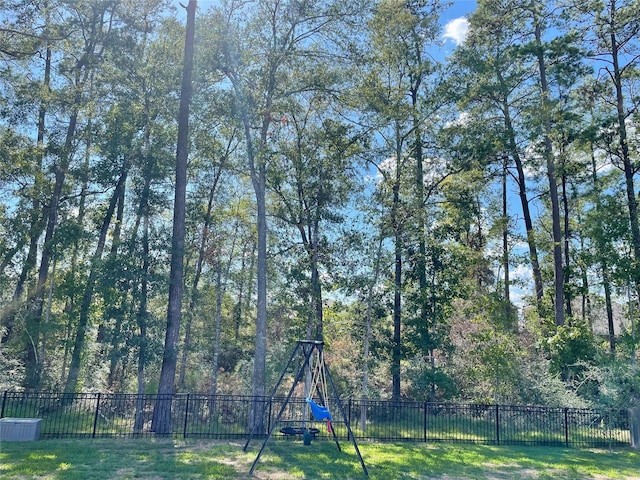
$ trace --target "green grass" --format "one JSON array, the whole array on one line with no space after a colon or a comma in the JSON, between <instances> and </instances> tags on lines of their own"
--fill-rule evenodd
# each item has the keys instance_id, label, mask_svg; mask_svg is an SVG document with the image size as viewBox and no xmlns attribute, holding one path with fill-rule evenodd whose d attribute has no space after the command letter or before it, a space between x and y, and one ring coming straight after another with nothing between
<instances>
[{"instance_id":1,"label":"green grass","mask_svg":"<svg viewBox=\"0 0 640 480\"><path fill-rule=\"evenodd\" d=\"M242 444L237 442L205 441L180 441L173 439L64 439L33 442L5 442L0 445L0 478L8 480L49 479L81 480L144 479L206 479L241 480L250 478L248 472L262 442L254 439L246 453L242 451ZM615 479L640 480L640 452L627 449L614 451L569 449L541 447L510 447L460 444L364 443L359 446L372 480L480 479L497 480L517 479L556 480L560 479L593 480ZM304 446L301 441L271 440L262 455L254 473L254 478L283 480L296 479L365 479L364 474L352 445L341 441L342 452L338 452L332 441L316 441L310 446Z\"/></svg>"}]
</instances>

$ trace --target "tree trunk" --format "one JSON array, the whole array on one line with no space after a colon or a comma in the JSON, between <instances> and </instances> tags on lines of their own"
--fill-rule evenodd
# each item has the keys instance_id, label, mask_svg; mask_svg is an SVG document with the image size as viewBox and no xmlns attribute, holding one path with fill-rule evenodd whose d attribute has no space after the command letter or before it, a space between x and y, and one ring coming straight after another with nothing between
<instances>
[{"instance_id":1,"label":"tree trunk","mask_svg":"<svg viewBox=\"0 0 640 480\"><path fill-rule=\"evenodd\" d=\"M257 248L257 298L256 331L254 349L254 362L252 386L252 395L257 398L265 395L266 389L265 374L266 370L267 332L267 232L266 205L266 174L264 162L260 161L257 167L257 174L254 178L254 187L257 203L257 229L258 233ZM256 428L256 432L261 432L263 419L262 411L263 407L262 403L256 403L253 410L252 423L252 429Z\"/></svg>"},{"instance_id":2,"label":"tree trunk","mask_svg":"<svg viewBox=\"0 0 640 480\"><path fill-rule=\"evenodd\" d=\"M140 290L140 302L136 314L136 320L138 327L138 355L136 375L137 383L137 398L134 425L134 432L138 432L142 431L144 424L144 415L142 401L143 396L145 392L145 374L148 352L147 344L148 294L149 280L150 260L149 255L150 251L149 244L149 225L148 190L147 194L143 200L144 204L143 219L143 262L141 283Z\"/></svg>"},{"instance_id":3,"label":"tree trunk","mask_svg":"<svg viewBox=\"0 0 640 480\"><path fill-rule=\"evenodd\" d=\"M298 227L305 250L309 261L310 273L308 315L307 320L306 339L323 341L323 317L322 288L320 278L318 261L319 251L318 231L319 229L319 219L307 217L308 228L306 232L304 227L303 222L299 222Z\"/></svg>"},{"instance_id":4,"label":"tree trunk","mask_svg":"<svg viewBox=\"0 0 640 480\"><path fill-rule=\"evenodd\" d=\"M607 320L609 340L609 345L611 354L615 354L616 347L616 343L613 314L612 301L611 285L608 272L604 269L608 267L606 264L602 264L603 272L603 287L605 294L605 303L607 316Z\"/></svg>"},{"instance_id":5,"label":"tree trunk","mask_svg":"<svg viewBox=\"0 0 640 480\"><path fill-rule=\"evenodd\" d=\"M72 143L76 130L78 114L78 110L81 100L81 92L77 91L74 100L74 110L71 115L67 129L64 148L59 161L55 169L55 181L53 191L47 208L45 236L41 258L35 295L31 302L26 321L26 327L29 337L26 344L27 352L25 366L25 376L24 385L26 389L39 390L41 386L42 367L41 360L37 354L40 342L42 316L44 303L45 287L47 283L51 259L53 235L57 227L58 219L58 210L67 171L71 162L72 152Z\"/></svg>"},{"instance_id":6,"label":"tree trunk","mask_svg":"<svg viewBox=\"0 0 640 480\"><path fill-rule=\"evenodd\" d=\"M191 346L191 329L197 302L199 283L205 259L206 246L208 239L211 220L211 214L213 206L213 199L219 175L216 175L213 185L210 189L209 193L202 234L198 252L198 257L196 263L196 269L191 291L188 311L185 324L185 333L179 372L178 377L178 387L181 391L185 386L186 371L188 363L188 357Z\"/></svg>"},{"instance_id":7,"label":"tree trunk","mask_svg":"<svg viewBox=\"0 0 640 480\"><path fill-rule=\"evenodd\" d=\"M30 232L29 236L30 240L30 247L20 276L16 284L14 295L14 300L18 301L21 299L25 283L35 267L37 259L38 240L43 232L44 224L43 211L36 199L34 199L31 212ZM38 114L36 146L38 150L37 155L37 171L41 172L44 155L44 143L46 132L46 119L48 100L45 98L41 100ZM49 95L50 89L51 67L52 50L49 41L47 41L42 88L45 95ZM45 25L49 25L49 15L48 2L45 2L44 8L46 13Z\"/></svg>"},{"instance_id":8,"label":"tree trunk","mask_svg":"<svg viewBox=\"0 0 640 480\"><path fill-rule=\"evenodd\" d=\"M77 298L80 294L79 290L74 289L67 297L65 304L64 311L68 317L65 339L65 346L62 371L60 377L62 382L66 383L67 379L66 367L71 347L70 343L76 316L75 311L77 303ZM86 206L86 201L88 189L88 174L91 151L91 138L89 135L86 140L85 151L85 159L80 196L76 221L79 226L85 224ZM72 278L76 279L78 264L78 258L85 256L87 252L84 251L78 238L75 238L73 244L70 272ZM75 358L77 351L73 349L69 375L79 372L73 372L73 368L78 367L80 358ZM75 327L77 335L83 327L81 322L86 320L86 316L83 320L83 314L81 311L79 324ZM96 261L94 256L90 261L90 273L89 280L92 276ZM117 194L118 186L116 186L115 191L110 203L119 200L114 196ZM43 352L40 356L44 363L44 340L41 345ZM89 117L87 125L87 130L91 131L91 120ZM85 290L81 293L85 294L89 283L86 283ZM102 228L98 234L101 239ZM85 306L81 301L81 309ZM113 209L110 214L106 215L113 215ZM94 285L90 285L93 291ZM74 341L74 348L77 346ZM86 329L86 323L83 328Z\"/></svg>"},{"instance_id":9,"label":"tree trunk","mask_svg":"<svg viewBox=\"0 0 640 480\"><path fill-rule=\"evenodd\" d=\"M402 348L401 344L402 274L402 250L403 246L402 237L402 223L399 218L400 208L400 173L402 158L402 150L400 144L400 135L399 128L396 128L396 140L397 144L396 153L396 176L393 186L393 202L391 216L391 221L394 234L394 254L395 258L394 265L394 296L393 319L392 360L391 370L392 378L392 399L398 401L401 396L401 364Z\"/></svg>"},{"instance_id":10,"label":"tree trunk","mask_svg":"<svg viewBox=\"0 0 640 480\"><path fill-rule=\"evenodd\" d=\"M135 234L132 238L136 238L139 223L142 222L142 265L139 303L135 315L138 328L138 349L136 374L137 386L137 397L134 421L134 432L141 432L144 426L144 407L143 396L145 392L145 375L148 353L148 341L147 334L149 277L150 269L150 211L151 171L150 164L155 162L147 155L145 182L138 216L134 230ZM149 131L148 124L144 127ZM151 137L147 136L146 141Z\"/></svg>"},{"instance_id":11,"label":"tree trunk","mask_svg":"<svg viewBox=\"0 0 640 480\"><path fill-rule=\"evenodd\" d=\"M640 449L640 406L637 405L629 408L630 427L631 445L633 449Z\"/></svg>"},{"instance_id":12,"label":"tree trunk","mask_svg":"<svg viewBox=\"0 0 640 480\"><path fill-rule=\"evenodd\" d=\"M367 291L366 312L366 325L365 336L363 340L363 365L361 397L364 401L368 396L369 366L370 346L372 334L373 312L373 293L376 287L378 281L380 268L380 260L382 255L383 235L381 234L376 254L374 266L373 277L371 284ZM367 409L363 403L360 413L360 427L363 432L366 430L366 417Z\"/></svg>"},{"instance_id":13,"label":"tree trunk","mask_svg":"<svg viewBox=\"0 0 640 480\"><path fill-rule=\"evenodd\" d=\"M615 337L612 302L611 291L611 285L608 261L608 256L606 252L606 241L601 226L599 226L599 230L597 235L596 250L602 274L602 280L605 297L605 304L607 315L607 320L609 339L610 352L615 355L616 342ZM602 212L601 196L602 192L601 190L597 172L597 166L593 146L592 144L590 149L591 159L591 177L593 185L596 212Z\"/></svg>"},{"instance_id":14,"label":"tree trunk","mask_svg":"<svg viewBox=\"0 0 640 480\"><path fill-rule=\"evenodd\" d=\"M611 41L613 71L612 75L616 94L617 130L620 147L620 154L624 169L625 183L634 256L635 262L632 270L633 280L638 298L640 304L640 228L638 220L638 207L635 193L634 178L635 171L634 163L629 154L628 136L626 126L626 116L624 102L624 95L622 89L622 75L619 63L619 47L614 29L612 29L610 37Z\"/></svg>"},{"instance_id":15,"label":"tree trunk","mask_svg":"<svg viewBox=\"0 0 640 480\"><path fill-rule=\"evenodd\" d=\"M104 322L106 323L109 318L112 318L111 313L115 311L115 324L112 332L110 349L109 354L109 372L107 380L108 389L113 390L117 390L121 389L116 385L116 372L118 363L120 359L120 345L121 343L123 314L114 308L115 295L110 294L105 300L109 307L105 309ZM125 194L126 186L122 190L118 202L111 249L109 256L109 265L114 265L118 256L118 251L121 241L122 224L124 212Z\"/></svg>"},{"instance_id":16,"label":"tree trunk","mask_svg":"<svg viewBox=\"0 0 640 480\"><path fill-rule=\"evenodd\" d=\"M7 339L12 335L15 311L22 300L25 284L34 271L37 262L38 248L38 243L44 229L47 210L42 208L37 199L34 198L30 212L29 249L14 291L13 300L13 307L9 311L5 322ZM42 99L38 114L36 147L38 148L36 171L42 171L42 164L44 157L44 143L46 132L46 119L48 99ZM52 50L48 41L45 56L44 74L42 86L46 95L50 90L51 64ZM13 256L23 248L21 243L6 259L0 267L0 276ZM44 4L47 15L46 23L48 24L48 5ZM38 185L38 180L34 183Z\"/></svg>"},{"instance_id":17,"label":"tree trunk","mask_svg":"<svg viewBox=\"0 0 640 480\"><path fill-rule=\"evenodd\" d=\"M566 310L567 317L571 318L573 314L572 302L573 298L572 292L570 288L570 270L571 266L570 251L570 238L569 209L569 195L567 191L567 178L564 172L561 176L562 192L563 215L564 223L563 227L564 245L564 263L563 261L564 275L563 280L565 296Z\"/></svg>"},{"instance_id":18,"label":"tree trunk","mask_svg":"<svg viewBox=\"0 0 640 480\"><path fill-rule=\"evenodd\" d=\"M314 339L320 341L324 341L323 326L323 311L322 288L318 264L319 248L318 232L319 226L317 218L313 226L313 231L311 236L312 240L311 265L311 283L312 301L313 317L315 321L315 326Z\"/></svg>"},{"instance_id":19,"label":"tree trunk","mask_svg":"<svg viewBox=\"0 0 640 480\"><path fill-rule=\"evenodd\" d=\"M169 296L166 331L162 365L158 390L158 398L154 407L153 428L157 434L171 434L171 397L174 392L177 361L177 353L181 316L185 243L185 219L189 127L189 112L192 89L192 80L195 28L195 15L197 7L197 0L188 0L183 73L180 100L178 124L178 136L176 158L176 176L170 273Z\"/></svg>"},{"instance_id":20,"label":"tree trunk","mask_svg":"<svg viewBox=\"0 0 640 480\"><path fill-rule=\"evenodd\" d=\"M539 315L541 312L541 300L543 297L543 287L542 276L537 253L537 248L532 218L530 211L526 183L526 177L521 157L518 151L515 133L511 118L509 105L505 98L502 103L502 109L504 117L505 128L508 136L508 146L515 165L517 173L518 195L520 199L525 227L530 259L534 281L536 300L536 304ZM498 76L502 83L500 72Z\"/></svg>"},{"instance_id":21,"label":"tree trunk","mask_svg":"<svg viewBox=\"0 0 640 480\"><path fill-rule=\"evenodd\" d=\"M37 389L41 388L42 365L37 350L40 343L42 318L45 288L47 282L52 253L52 241L58 222L58 211L67 172L71 163L79 113L83 100L83 89L86 84L93 67L89 59L100 57L102 52L96 52L101 42L106 34L96 23L104 22L107 9L114 6L107 4L103 4L104 9L100 11L83 26L88 29L84 32L84 50L76 61L71 71L73 78L73 99L70 104L70 114L64 144L60 152L58 161L54 170L55 178L53 190L48 204L45 209L46 226L36 288L34 296L30 303L26 321L26 328L28 336L24 386L28 389ZM108 31L112 24L105 22Z\"/></svg>"},{"instance_id":22,"label":"tree trunk","mask_svg":"<svg viewBox=\"0 0 640 480\"><path fill-rule=\"evenodd\" d=\"M544 155L546 162L549 187L549 194L552 210L552 233L554 268L554 291L555 321L556 325L561 326L565 324L564 299L564 278L562 247L562 235L560 221L560 214L555 163L552 144L550 137L551 131L551 125L548 112L549 108L549 91L546 73L546 65L542 45L540 24L536 22L535 29L535 36L537 47L537 55L542 99L541 106L544 130L543 138L544 144Z\"/></svg>"},{"instance_id":23,"label":"tree trunk","mask_svg":"<svg viewBox=\"0 0 640 480\"><path fill-rule=\"evenodd\" d=\"M91 268L83 296L75 340L70 362L69 371L65 388L65 393L72 393L76 391L81 365L81 359L84 347L86 332L89 322L90 309L93 298L94 289L99 270L99 265L105 245L110 224L119 198L126 181L127 173L126 169L122 173L119 179L103 221L96 249L91 260Z\"/></svg>"},{"instance_id":24,"label":"tree trunk","mask_svg":"<svg viewBox=\"0 0 640 480\"><path fill-rule=\"evenodd\" d=\"M220 340L221 336L222 312L222 306L227 283L234 255L237 236L237 232L239 227L239 221L235 227L232 244L224 274L222 271L222 259L219 260L216 273L216 308L214 342L213 346L214 352L212 366L212 374L211 395L215 396L217 392L217 386L219 363Z\"/></svg>"},{"instance_id":25,"label":"tree trunk","mask_svg":"<svg viewBox=\"0 0 640 480\"><path fill-rule=\"evenodd\" d=\"M131 239L129 255L133 254L135 240L138 236L139 227L142 223L142 268L140 276L139 297L135 299L135 292L133 295L132 310L138 302L135 314L136 323L138 327L137 390L139 396L145 393L145 371L146 367L148 342L147 335L149 279L151 265L150 252L150 217L151 185L154 171L157 162L151 152L152 132L150 105L149 98L144 98L143 147L143 183L136 218L130 237ZM119 345L119 340L124 311L117 317L113 335L111 361L109 378L113 379L119 361L121 357ZM136 427L141 420L140 414L136 411ZM121 221L116 223L118 235ZM111 255L115 260L116 251L112 250ZM121 213L119 209L119 216L121 219ZM122 209L122 204L118 207Z\"/></svg>"},{"instance_id":26,"label":"tree trunk","mask_svg":"<svg viewBox=\"0 0 640 480\"><path fill-rule=\"evenodd\" d=\"M266 334L267 328L267 223L266 212L266 166L262 151L256 152L254 146L251 121L247 111L248 107L244 87L234 71L229 71L229 76L240 104L240 113L244 129L245 142L247 151L247 160L256 199L257 247L256 273L257 293L254 351L254 360L252 380L252 394L255 399L250 416L249 430L259 434L264 428L263 421L264 405L259 399L265 395L266 387L265 379L267 342ZM266 143L268 129L270 122L270 115L264 115L263 124L261 130L261 146ZM267 93L267 97L271 98L274 79ZM226 56L233 57L232 52L226 51ZM231 64L236 58L229 58ZM270 107L269 101L266 107Z\"/></svg>"},{"instance_id":27,"label":"tree trunk","mask_svg":"<svg viewBox=\"0 0 640 480\"><path fill-rule=\"evenodd\" d=\"M143 227L142 246L143 264L142 266L139 305L136 313L136 322L138 326L138 351L137 374L137 381L138 387L136 392L140 395L145 393L144 384L145 386L144 376L147 360L147 341L148 302L149 288L150 260L150 228L149 207L148 203L149 199L148 194L144 201Z\"/></svg>"},{"instance_id":28,"label":"tree trunk","mask_svg":"<svg viewBox=\"0 0 640 480\"><path fill-rule=\"evenodd\" d=\"M502 261L504 272L504 276L503 295L505 320L510 323L512 316L512 307L510 297L510 270L509 247L509 227L507 186L508 156L504 155L503 161L502 180L502 220L503 224L502 235Z\"/></svg>"}]
</instances>

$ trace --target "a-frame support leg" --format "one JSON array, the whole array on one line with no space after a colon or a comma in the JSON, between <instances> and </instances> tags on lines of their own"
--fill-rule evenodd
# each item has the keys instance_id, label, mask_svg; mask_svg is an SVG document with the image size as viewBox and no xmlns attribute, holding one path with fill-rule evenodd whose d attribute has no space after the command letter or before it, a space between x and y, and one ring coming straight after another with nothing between
<instances>
[{"instance_id":1,"label":"a-frame support leg","mask_svg":"<svg viewBox=\"0 0 640 480\"><path fill-rule=\"evenodd\" d=\"M275 386L272 391L270 398L272 402L281 383L293 360L298 351L301 344L297 343L286 364ZM243 452L247 450L249 444L253 438L258 422L254 419L252 428L249 437L246 442L243 448ZM293 386L291 390L290 395L295 385L295 381Z\"/></svg>"},{"instance_id":2,"label":"a-frame support leg","mask_svg":"<svg viewBox=\"0 0 640 480\"><path fill-rule=\"evenodd\" d=\"M354 435L351 428L349 420L345 412L329 370L325 363L323 362L325 370L325 374L329 381L337 406L341 413L345 424L347 428L348 436L351 440L362 467L364 473L367 478L368 476L368 471L365 464ZM336 444L337 442L337 438L334 431L334 437L336 437Z\"/></svg>"},{"instance_id":3,"label":"a-frame support leg","mask_svg":"<svg viewBox=\"0 0 640 480\"><path fill-rule=\"evenodd\" d=\"M269 431L250 469L249 474L252 475L263 452L275 429L278 425L281 419L283 413L296 387L303 375L306 367L309 363L309 359L313 351L313 347L307 351L303 345L304 358L305 358L303 363L297 374L285 400L282 405L274 421L271 426ZM271 400L274 398L278 388L289 366L302 342L298 342L285 368L272 393ZM253 436L255 428L254 427L249 438L245 444L243 450L245 452Z\"/></svg>"},{"instance_id":4,"label":"a-frame support leg","mask_svg":"<svg viewBox=\"0 0 640 480\"><path fill-rule=\"evenodd\" d=\"M300 381L309 363L311 355L315 349L318 349L320 356L320 361L324 368L325 374L329 381L336 402L348 431L348 435L351 440L362 467L365 476L368 477L368 471L365 464L350 426L350 423L341 402L336 388L327 365L323 360L323 350L324 342L318 341L298 341L271 395L271 400L273 400L282 381L295 356L301 346L304 354L304 361L298 372L286 398L277 415L250 469L249 474L252 476L260 457L278 425L285 409L297 385ZM255 432L255 424L248 439L242 451L246 451L251 440ZM333 437L339 451L341 451L340 445L334 429L332 428ZM306 347L310 347L307 351Z\"/></svg>"}]
</instances>

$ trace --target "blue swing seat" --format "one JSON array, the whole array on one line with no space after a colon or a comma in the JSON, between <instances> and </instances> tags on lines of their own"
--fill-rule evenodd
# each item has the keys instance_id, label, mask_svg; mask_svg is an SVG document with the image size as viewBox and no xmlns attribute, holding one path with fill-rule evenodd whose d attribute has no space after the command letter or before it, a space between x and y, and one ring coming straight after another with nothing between
<instances>
[{"instance_id":1,"label":"blue swing seat","mask_svg":"<svg viewBox=\"0 0 640 480\"><path fill-rule=\"evenodd\" d=\"M332 420L332 417L327 407L318 405L314 400L310 398L306 398L306 402L310 405L314 418L319 421L329 419L327 420Z\"/></svg>"}]
</instances>

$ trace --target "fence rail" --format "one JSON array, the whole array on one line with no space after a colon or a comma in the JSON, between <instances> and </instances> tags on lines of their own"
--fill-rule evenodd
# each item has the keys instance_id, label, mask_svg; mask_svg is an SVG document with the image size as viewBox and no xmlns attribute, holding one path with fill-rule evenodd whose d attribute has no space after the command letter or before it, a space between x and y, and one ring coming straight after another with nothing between
<instances>
[{"instance_id":1,"label":"fence rail","mask_svg":"<svg viewBox=\"0 0 640 480\"><path fill-rule=\"evenodd\" d=\"M549 445L581 447L617 447L630 445L629 418L627 410L605 410L524 406L461 404L348 399L341 401L346 419L357 439L372 441L454 442L512 445ZM265 433L274 425L285 398L191 394L177 394L163 397L156 395L89 393L70 394L13 392L5 391L1 398L0 417L41 418L41 438L81 437L129 437L158 435L151 430L154 406L159 399L171 401L171 435L192 438L230 439L247 437L252 410L264 413L262 425ZM280 428L287 426L305 426L319 428L318 437L330 437L322 422L312 421L305 399L294 398L289 401L276 429L276 435L281 437ZM345 422L336 402L329 399L329 408L333 416L333 428L339 438L346 439L348 434Z\"/></svg>"}]
</instances>

